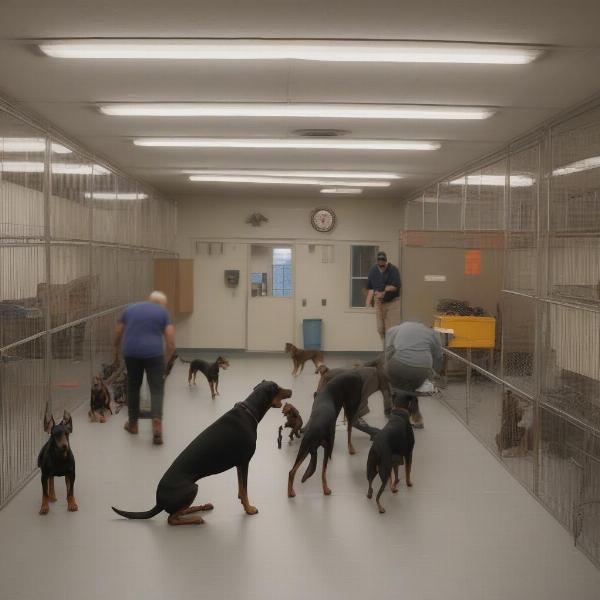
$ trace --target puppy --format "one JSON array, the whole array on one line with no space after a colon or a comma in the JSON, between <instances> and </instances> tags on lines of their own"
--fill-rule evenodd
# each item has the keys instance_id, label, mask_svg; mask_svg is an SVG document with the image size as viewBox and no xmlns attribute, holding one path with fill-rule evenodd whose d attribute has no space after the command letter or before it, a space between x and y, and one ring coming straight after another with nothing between
<instances>
[{"instance_id":1,"label":"puppy","mask_svg":"<svg viewBox=\"0 0 600 600\"><path fill-rule=\"evenodd\" d=\"M74 495L75 467L74 455L70 447L69 436L73 432L72 418L65 409L62 420L57 426L52 416L44 418L44 429L50 436L40 451L38 457L37 464L41 471L41 479L43 494L42 502L39 514L44 515L49 512L49 502L55 502L56 498L54 486L54 477L65 477L67 492L67 499L68 511L73 512L79 510Z\"/></svg>"},{"instance_id":2,"label":"puppy","mask_svg":"<svg viewBox=\"0 0 600 600\"><path fill-rule=\"evenodd\" d=\"M303 424L303 420L298 411L291 403L285 403L283 407L282 412L286 418L284 428L290 428L291 430L289 436L289 444L293 441L294 436L299 439L301 436L301 432Z\"/></svg>"},{"instance_id":3,"label":"puppy","mask_svg":"<svg viewBox=\"0 0 600 600\"><path fill-rule=\"evenodd\" d=\"M412 426L410 422L410 415L415 411L417 396L412 393L395 390L392 396L393 406L388 423L374 438L367 460L368 499L372 498L373 492L372 482L378 473L382 483L376 497L379 513L385 513L385 509L380 502L380 498L390 478L393 467L395 479L391 487L393 493L397 492L398 476L398 466L404 462L405 468L406 483L408 487L412 487L411 475L412 459L414 444L414 435Z\"/></svg>"},{"instance_id":4,"label":"puppy","mask_svg":"<svg viewBox=\"0 0 600 600\"><path fill-rule=\"evenodd\" d=\"M107 410L111 414L113 414L110 404L111 402L110 393L99 373L92 378L92 382L90 404L90 408L88 412L88 416L91 422L98 422L103 423L107 420L105 414Z\"/></svg>"},{"instance_id":5,"label":"puppy","mask_svg":"<svg viewBox=\"0 0 600 600\"><path fill-rule=\"evenodd\" d=\"M231 365L225 357L219 356L212 364L200 359L195 359L191 361L188 374L188 385L196 384L196 376L199 370L204 374L209 384L212 398L214 400L217 395L219 395L218 389L219 379L219 370L221 369L225 370Z\"/></svg>"},{"instance_id":6,"label":"puppy","mask_svg":"<svg viewBox=\"0 0 600 600\"><path fill-rule=\"evenodd\" d=\"M308 349L300 349L289 342L285 344L285 352L291 355L293 363L293 368L292 375L295 376L302 372L305 362L311 359L315 367L315 373L318 373L318 366L324 362L324 357L322 352L318 350Z\"/></svg>"},{"instance_id":7,"label":"puppy","mask_svg":"<svg viewBox=\"0 0 600 600\"><path fill-rule=\"evenodd\" d=\"M326 385L320 393L316 393L310 417L306 425L296 460L288 476L288 497L295 497L294 484L295 474L307 456L311 455L310 463L302 478L303 483L316 471L317 457L317 450L321 445L324 449L324 456L322 472L322 486L324 495L331 495L331 490L327 483L326 474L328 462L332 455L335 437L336 421L343 405L345 405L350 424L353 420L357 409L360 404L362 380L357 373L348 372L340 375Z\"/></svg>"},{"instance_id":8,"label":"puppy","mask_svg":"<svg viewBox=\"0 0 600 600\"><path fill-rule=\"evenodd\" d=\"M148 519L163 511L169 514L168 521L169 525L201 524L205 521L199 517L187 519L182 518L187 514L213 509L212 504L191 506L197 494L198 486L195 482L202 478L223 472L235 466L238 474L238 496L247 514L252 515L259 511L248 500L247 483L249 464L256 448L257 430L259 423L270 408L282 408L282 400L291 397L292 391L282 388L272 381L264 381L255 387L252 393L243 401L238 403L195 438L179 455L167 470L158 484L156 492L156 503L153 509L143 512L128 512L112 507L117 514L130 519Z\"/></svg>"}]
</instances>

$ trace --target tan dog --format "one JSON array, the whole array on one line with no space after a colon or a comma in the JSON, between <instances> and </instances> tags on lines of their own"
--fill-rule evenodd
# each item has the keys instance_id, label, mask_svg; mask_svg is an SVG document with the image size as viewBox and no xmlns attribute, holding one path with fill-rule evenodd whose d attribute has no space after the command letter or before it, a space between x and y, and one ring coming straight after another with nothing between
<instances>
[{"instance_id":1,"label":"tan dog","mask_svg":"<svg viewBox=\"0 0 600 600\"><path fill-rule=\"evenodd\" d=\"M308 360L312 360L315 366L315 373L318 373L318 368L324 361L324 356L322 352L318 350L308 349L300 349L288 342L285 346L285 352L289 354L292 358L294 367L292 372L292 376L296 376L303 371L304 365Z\"/></svg>"},{"instance_id":2,"label":"tan dog","mask_svg":"<svg viewBox=\"0 0 600 600\"><path fill-rule=\"evenodd\" d=\"M290 445L295 435L298 439L301 437L301 430L303 425L303 421L298 410L290 403L285 403L283 407L282 412L286 418L284 428L290 428L289 441Z\"/></svg>"}]
</instances>

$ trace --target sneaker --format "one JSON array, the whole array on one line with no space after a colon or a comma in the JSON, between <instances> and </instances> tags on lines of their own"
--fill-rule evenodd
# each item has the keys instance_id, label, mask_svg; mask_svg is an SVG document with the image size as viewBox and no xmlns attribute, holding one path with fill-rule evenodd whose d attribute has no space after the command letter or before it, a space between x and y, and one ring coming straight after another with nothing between
<instances>
[{"instance_id":1,"label":"sneaker","mask_svg":"<svg viewBox=\"0 0 600 600\"><path fill-rule=\"evenodd\" d=\"M158 445L163 445L162 430L162 423L161 419L157 418L152 418L153 440L153 444Z\"/></svg>"},{"instance_id":2,"label":"sneaker","mask_svg":"<svg viewBox=\"0 0 600 600\"><path fill-rule=\"evenodd\" d=\"M137 421L127 421L124 426L124 429L131 434L138 434L138 425Z\"/></svg>"}]
</instances>

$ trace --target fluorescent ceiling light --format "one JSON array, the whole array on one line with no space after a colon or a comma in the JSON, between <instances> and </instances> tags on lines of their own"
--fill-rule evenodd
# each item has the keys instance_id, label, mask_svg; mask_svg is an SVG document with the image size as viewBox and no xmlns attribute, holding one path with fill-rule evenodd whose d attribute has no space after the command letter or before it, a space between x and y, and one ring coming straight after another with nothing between
<instances>
[{"instance_id":1,"label":"fluorescent ceiling light","mask_svg":"<svg viewBox=\"0 0 600 600\"><path fill-rule=\"evenodd\" d=\"M315 185L324 186L328 185L343 186L378 187L389 187L391 182L381 181L351 181L319 179L303 178L281 177L264 177L213 175L190 175L189 180L196 182L213 182L236 183L274 184L297 185Z\"/></svg>"},{"instance_id":2,"label":"fluorescent ceiling light","mask_svg":"<svg viewBox=\"0 0 600 600\"><path fill-rule=\"evenodd\" d=\"M114 116L151 116L174 117L272 117L295 118L345 118L368 119L412 119L435 120L479 120L489 118L495 111L488 108L461 106L434 106L375 104L265 103L147 103L143 104L110 104L100 105L99 109L104 114Z\"/></svg>"},{"instance_id":3,"label":"fluorescent ceiling light","mask_svg":"<svg viewBox=\"0 0 600 600\"><path fill-rule=\"evenodd\" d=\"M106 192L85 192L84 196L86 199L103 200L139 200L146 199L148 196L144 193L132 193L126 192L122 193Z\"/></svg>"},{"instance_id":4,"label":"fluorescent ceiling light","mask_svg":"<svg viewBox=\"0 0 600 600\"><path fill-rule=\"evenodd\" d=\"M467 185L478 186L476 185L487 186L504 187L506 184L506 176L502 175L469 175L469 176L456 179L449 182L450 185ZM529 187L533 185L535 180L531 176L517 175L512 175L510 178L510 187Z\"/></svg>"},{"instance_id":5,"label":"fluorescent ceiling light","mask_svg":"<svg viewBox=\"0 0 600 600\"><path fill-rule=\"evenodd\" d=\"M43 138L0 138L0 151L7 153L36 152L45 152L46 146L46 140ZM70 154L72 151L64 146L52 142L51 147L52 152L60 154Z\"/></svg>"},{"instance_id":6,"label":"fluorescent ceiling light","mask_svg":"<svg viewBox=\"0 0 600 600\"><path fill-rule=\"evenodd\" d=\"M442 145L436 142L421 141L381 140L325 138L289 138L275 139L259 138L237 139L215 138L139 138L134 140L135 146L186 148L273 148L306 149L335 149L358 150L408 150L423 151L439 149Z\"/></svg>"},{"instance_id":7,"label":"fluorescent ceiling light","mask_svg":"<svg viewBox=\"0 0 600 600\"><path fill-rule=\"evenodd\" d=\"M86 40L61 40L46 42L39 45L42 52L49 56L57 58L98 59L187 60L291 60L341 62L439 63L485 64L527 64L536 59L542 52L542 48L480 43L399 41L371 40L362 41L344 40L315 40L297 39L283 40L259 39L141 40L99 40L90 39Z\"/></svg>"},{"instance_id":8,"label":"fluorescent ceiling light","mask_svg":"<svg viewBox=\"0 0 600 600\"><path fill-rule=\"evenodd\" d=\"M378 172L338 171L331 171L315 170L311 171L297 170L266 170L244 169L197 169L195 170L184 170L183 173L193 175L221 175L244 176L288 177L336 178L353 179L382 179L386 180L395 179L402 179L401 175L390 173Z\"/></svg>"},{"instance_id":9,"label":"fluorescent ceiling light","mask_svg":"<svg viewBox=\"0 0 600 600\"><path fill-rule=\"evenodd\" d=\"M561 176L594 169L600 168L600 156L593 156L577 161L568 164L558 168L553 171L553 176Z\"/></svg>"},{"instance_id":10,"label":"fluorescent ceiling light","mask_svg":"<svg viewBox=\"0 0 600 600\"><path fill-rule=\"evenodd\" d=\"M321 189L320 193L327 194L362 194L362 188L325 188Z\"/></svg>"},{"instance_id":11,"label":"fluorescent ceiling light","mask_svg":"<svg viewBox=\"0 0 600 600\"><path fill-rule=\"evenodd\" d=\"M99 165L70 163L52 163L51 168L52 174L67 174L98 175L105 175L110 173L107 169ZM11 173L43 173L45 169L44 162L16 161L0 161L0 172Z\"/></svg>"}]
</instances>

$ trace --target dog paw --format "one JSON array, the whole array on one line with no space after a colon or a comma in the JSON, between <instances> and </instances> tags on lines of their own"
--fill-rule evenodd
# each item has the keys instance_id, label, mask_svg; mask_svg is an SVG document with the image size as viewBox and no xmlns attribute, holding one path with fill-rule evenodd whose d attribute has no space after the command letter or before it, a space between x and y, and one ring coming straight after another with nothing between
<instances>
[{"instance_id":1,"label":"dog paw","mask_svg":"<svg viewBox=\"0 0 600 600\"><path fill-rule=\"evenodd\" d=\"M296 495L294 490L288 490L288 498L294 498Z\"/></svg>"},{"instance_id":2,"label":"dog paw","mask_svg":"<svg viewBox=\"0 0 600 600\"><path fill-rule=\"evenodd\" d=\"M323 489L323 493L328 496L331 495L332 492L330 488L327 487Z\"/></svg>"},{"instance_id":3,"label":"dog paw","mask_svg":"<svg viewBox=\"0 0 600 600\"><path fill-rule=\"evenodd\" d=\"M245 510L248 515L254 515L258 513L259 512L257 508L253 506L248 506Z\"/></svg>"},{"instance_id":4,"label":"dog paw","mask_svg":"<svg viewBox=\"0 0 600 600\"><path fill-rule=\"evenodd\" d=\"M39 514L42 515L48 514L49 510L49 506L47 504L43 504L45 505L42 505L39 511Z\"/></svg>"},{"instance_id":5,"label":"dog paw","mask_svg":"<svg viewBox=\"0 0 600 600\"><path fill-rule=\"evenodd\" d=\"M55 502L57 501L57 497L54 495L55 496L50 496L49 499L50 502Z\"/></svg>"},{"instance_id":6,"label":"dog paw","mask_svg":"<svg viewBox=\"0 0 600 600\"><path fill-rule=\"evenodd\" d=\"M70 512L74 512L78 511L78 506L74 499L70 500L68 500L68 511Z\"/></svg>"},{"instance_id":7,"label":"dog paw","mask_svg":"<svg viewBox=\"0 0 600 600\"><path fill-rule=\"evenodd\" d=\"M378 509L380 514L384 514L386 511L384 507L381 506L380 505Z\"/></svg>"},{"instance_id":8,"label":"dog paw","mask_svg":"<svg viewBox=\"0 0 600 600\"><path fill-rule=\"evenodd\" d=\"M356 453L356 451L354 447L353 446L349 446L348 449L350 455L355 455Z\"/></svg>"},{"instance_id":9,"label":"dog paw","mask_svg":"<svg viewBox=\"0 0 600 600\"><path fill-rule=\"evenodd\" d=\"M391 488L392 493L396 494L397 492L398 494L398 488L394 486L394 487Z\"/></svg>"},{"instance_id":10,"label":"dog paw","mask_svg":"<svg viewBox=\"0 0 600 600\"><path fill-rule=\"evenodd\" d=\"M207 511L215 509L212 503L208 503L206 504L201 506L201 510L203 511Z\"/></svg>"},{"instance_id":11,"label":"dog paw","mask_svg":"<svg viewBox=\"0 0 600 600\"><path fill-rule=\"evenodd\" d=\"M370 499L372 498L373 492L372 490L369 490L366 495L367 498Z\"/></svg>"},{"instance_id":12,"label":"dog paw","mask_svg":"<svg viewBox=\"0 0 600 600\"><path fill-rule=\"evenodd\" d=\"M411 487L413 486L412 482L407 481L406 483L407 487Z\"/></svg>"}]
</instances>

